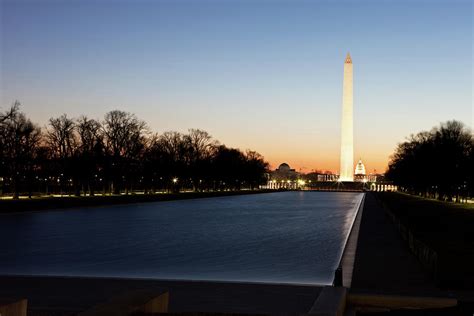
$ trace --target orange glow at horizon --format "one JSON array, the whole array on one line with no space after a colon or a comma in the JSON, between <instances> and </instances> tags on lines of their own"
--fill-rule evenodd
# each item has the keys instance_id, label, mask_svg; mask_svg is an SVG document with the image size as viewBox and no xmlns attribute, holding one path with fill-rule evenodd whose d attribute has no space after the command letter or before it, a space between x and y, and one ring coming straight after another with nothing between
<instances>
[{"instance_id":1,"label":"orange glow at horizon","mask_svg":"<svg viewBox=\"0 0 474 316\"><path fill-rule=\"evenodd\" d=\"M305 173L316 172L314 171L323 172L329 171L335 174L339 174L339 159L325 160L321 159L317 159L297 158L293 157L292 159L274 158L266 159L270 164L270 170L276 170L280 164L285 162L285 163L289 164L291 168L298 172ZM385 173L388 165L389 158L378 160L360 157L354 156L358 158L354 159L355 164L358 162L359 158L361 158L366 168L368 174L375 173L380 174Z\"/></svg>"},{"instance_id":2,"label":"orange glow at horizon","mask_svg":"<svg viewBox=\"0 0 474 316\"><path fill-rule=\"evenodd\" d=\"M264 151L260 152L264 157L266 161L270 163L270 169L275 170L280 164L285 162L298 172L305 173L309 173L315 171L329 171L339 175L339 153L337 149L338 145L336 142L332 147L324 147L326 150L318 150L286 151L287 150ZM390 158L397 144L394 141L393 145L379 146L374 149L374 144L356 144L354 154L354 169L360 158L366 167L367 174L377 173L381 174L386 172Z\"/></svg>"},{"instance_id":3,"label":"orange glow at horizon","mask_svg":"<svg viewBox=\"0 0 474 316\"><path fill-rule=\"evenodd\" d=\"M314 171L329 171L339 175L340 143L338 139L338 125L334 124L330 128L312 127L313 133L302 133L294 127L287 130L295 130L293 134L277 129L269 130L265 137L254 137L262 133L249 127L236 135L229 130L225 133L215 133L217 139L226 139L225 144L231 147L239 148L244 151L250 149L259 152L270 165L270 170L275 170L282 163L286 163L298 172L307 173ZM388 162L398 143L404 137L394 134L361 135L357 129L354 145L354 168L360 158L364 164L368 173L385 173L388 166Z\"/></svg>"}]
</instances>

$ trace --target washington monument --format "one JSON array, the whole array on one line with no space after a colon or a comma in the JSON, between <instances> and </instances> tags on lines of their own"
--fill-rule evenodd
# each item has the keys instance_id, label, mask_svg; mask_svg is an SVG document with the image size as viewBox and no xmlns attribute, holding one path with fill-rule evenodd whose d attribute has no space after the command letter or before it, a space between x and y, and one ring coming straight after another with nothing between
<instances>
[{"instance_id":1,"label":"washington monument","mask_svg":"<svg viewBox=\"0 0 474 316\"><path fill-rule=\"evenodd\" d=\"M353 66L351 57L348 52L344 64L343 91L342 117L341 124L341 144L340 167L340 174L339 181L353 181L353 104Z\"/></svg>"}]
</instances>

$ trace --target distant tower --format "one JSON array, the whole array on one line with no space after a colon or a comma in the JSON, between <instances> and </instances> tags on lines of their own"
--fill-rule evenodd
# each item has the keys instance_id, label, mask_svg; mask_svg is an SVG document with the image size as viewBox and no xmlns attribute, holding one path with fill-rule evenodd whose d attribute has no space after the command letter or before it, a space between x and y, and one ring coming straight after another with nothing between
<instances>
[{"instance_id":1,"label":"distant tower","mask_svg":"<svg viewBox=\"0 0 474 316\"><path fill-rule=\"evenodd\" d=\"M340 167L340 174L339 181L354 181L353 148L353 66L351 57L348 52L344 64L343 93L342 118L341 123L341 144Z\"/></svg>"}]
</instances>

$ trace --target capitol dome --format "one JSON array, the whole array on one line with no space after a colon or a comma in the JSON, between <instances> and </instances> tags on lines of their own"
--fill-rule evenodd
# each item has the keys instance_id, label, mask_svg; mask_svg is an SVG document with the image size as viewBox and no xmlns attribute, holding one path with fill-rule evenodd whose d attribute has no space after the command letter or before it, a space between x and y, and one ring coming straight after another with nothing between
<instances>
[{"instance_id":1,"label":"capitol dome","mask_svg":"<svg viewBox=\"0 0 474 316\"><path fill-rule=\"evenodd\" d=\"M289 165L287 163L283 163L279 165L278 170L281 171L289 171L291 169Z\"/></svg>"},{"instance_id":2,"label":"capitol dome","mask_svg":"<svg viewBox=\"0 0 474 316\"><path fill-rule=\"evenodd\" d=\"M365 166L364 165L360 159L356 166L355 171L355 175L361 175L365 176L366 174Z\"/></svg>"}]
</instances>

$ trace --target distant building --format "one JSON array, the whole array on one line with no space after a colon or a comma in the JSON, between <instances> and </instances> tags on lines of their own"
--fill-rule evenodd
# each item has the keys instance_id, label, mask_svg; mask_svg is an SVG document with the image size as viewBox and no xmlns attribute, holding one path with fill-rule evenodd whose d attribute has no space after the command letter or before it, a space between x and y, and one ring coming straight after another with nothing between
<instances>
[{"instance_id":1,"label":"distant building","mask_svg":"<svg viewBox=\"0 0 474 316\"><path fill-rule=\"evenodd\" d=\"M359 159L357 166L356 164L355 173L353 173L357 176L358 175L365 176L366 174L366 170L364 164L363 164L361 159Z\"/></svg>"},{"instance_id":2,"label":"distant building","mask_svg":"<svg viewBox=\"0 0 474 316\"><path fill-rule=\"evenodd\" d=\"M367 182L373 182L371 183L380 182L383 178L384 180L384 175L380 174L372 173L373 174L369 174L366 176Z\"/></svg>"},{"instance_id":3,"label":"distant building","mask_svg":"<svg viewBox=\"0 0 474 316\"><path fill-rule=\"evenodd\" d=\"M296 180L299 174L286 163L281 163L278 168L274 170L271 174L271 179L276 180Z\"/></svg>"},{"instance_id":4,"label":"distant building","mask_svg":"<svg viewBox=\"0 0 474 316\"><path fill-rule=\"evenodd\" d=\"M326 173L322 174L318 174L317 176L317 180L320 182L334 182L338 180L339 176L340 175L329 173Z\"/></svg>"},{"instance_id":5,"label":"distant building","mask_svg":"<svg viewBox=\"0 0 474 316\"><path fill-rule=\"evenodd\" d=\"M274 170L267 174L268 179L267 184L262 186L262 188L273 189L290 189L313 188L320 188L330 182L339 182L340 176L329 171L313 171L307 174L299 173L294 169L293 169L286 163L282 163ZM376 172L367 174L366 167L360 158L354 170L354 176L353 178L355 182L365 182L364 186L368 189L373 190L397 190L390 182L385 181L383 174L377 174Z\"/></svg>"},{"instance_id":6,"label":"distant building","mask_svg":"<svg viewBox=\"0 0 474 316\"><path fill-rule=\"evenodd\" d=\"M367 182L368 180L366 175L366 171L365 166L362 161L360 158L356 166L354 174L354 181L363 182Z\"/></svg>"},{"instance_id":7,"label":"distant building","mask_svg":"<svg viewBox=\"0 0 474 316\"><path fill-rule=\"evenodd\" d=\"M370 188L368 188L372 191L396 191L398 190L398 186L394 185L393 182L390 181L386 179L384 174L379 174L373 173L375 174L370 174L368 177L370 184Z\"/></svg>"},{"instance_id":8,"label":"distant building","mask_svg":"<svg viewBox=\"0 0 474 316\"><path fill-rule=\"evenodd\" d=\"M317 182L332 182L337 181L338 175L334 174L329 171L324 171L326 172L320 171L312 171L312 172L305 174L301 174L300 173L299 178L303 180L308 184L314 183Z\"/></svg>"},{"instance_id":9,"label":"distant building","mask_svg":"<svg viewBox=\"0 0 474 316\"><path fill-rule=\"evenodd\" d=\"M286 163L281 163L279 167L270 173L269 178L267 185L268 188L276 189L285 188L290 189L294 189L298 187L298 180L299 174Z\"/></svg>"}]
</instances>

